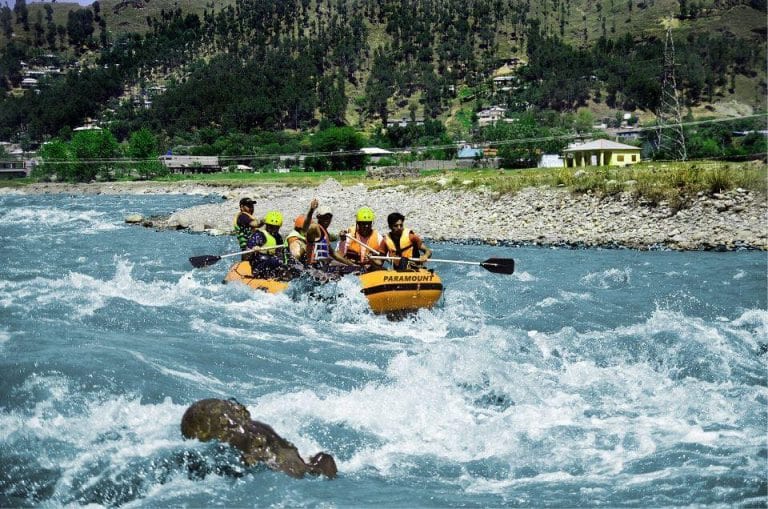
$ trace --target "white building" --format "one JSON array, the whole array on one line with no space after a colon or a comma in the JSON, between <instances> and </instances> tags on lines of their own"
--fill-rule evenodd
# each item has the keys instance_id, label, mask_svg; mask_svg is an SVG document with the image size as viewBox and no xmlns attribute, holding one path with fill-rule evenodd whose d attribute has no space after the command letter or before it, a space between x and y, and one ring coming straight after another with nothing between
<instances>
[{"instance_id":1,"label":"white building","mask_svg":"<svg viewBox=\"0 0 768 509\"><path fill-rule=\"evenodd\" d=\"M503 119L506 113L507 109L499 106L495 106L478 112L478 125L482 127L490 125L498 121Z\"/></svg>"}]
</instances>

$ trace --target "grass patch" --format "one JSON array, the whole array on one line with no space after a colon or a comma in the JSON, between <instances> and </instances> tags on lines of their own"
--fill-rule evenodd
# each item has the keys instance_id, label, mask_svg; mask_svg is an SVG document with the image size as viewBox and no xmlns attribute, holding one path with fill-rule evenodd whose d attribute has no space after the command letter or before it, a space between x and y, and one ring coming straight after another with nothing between
<instances>
[{"instance_id":1,"label":"grass patch","mask_svg":"<svg viewBox=\"0 0 768 509\"><path fill-rule=\"evenodd\" d=\"M600 196L609 197L625 192L652 205L664 203L675 209L684 208L702 193L710 195L740 188L753 192L765 200L768 193L768 167L762 162L693 161L695 162L645 163L627 167L542 168L514 170L482 169L424 171L419 177L385 180L366 179L364 171L344 172L239 173L224 173L181 175L172 175L153 180L159 182L196 183L217 186L245 186L284 185L300 187L315 187L332 178L345 186L363 184L372 190L402 185L435 191L446 190L472 190L490 192L500 195L513 194L530 187L546 187L563 189L577 194L590 193ZM34 178L0 181L0 187L21 187L36 182Z\"/></svg>"},{"instance_id":2,"label":"grass patch","mask_svg":"<svg viewBox=\"0 0 768 509\"><path fill-rule=\"evenodd\" d=\"M27 177L23 178L4 179L0 180L0 188L22 188L29 184L36 183L37 179Z\"/></svg>"},{"instance_id":3,"label":"grass patch","mask_svg":"<svg viewBox=\"0 0 768 509\"><path fill-rule=\"evenodd\" d=\"M248 173L236 172L226 173L192 174L186 175L174 174L155 179L154 182L174 182L197 183L210 185L233 186L262 185L278 184L305 187L316 186L331 178L345 185L352 185L365 181L365 171L331 172L301 172L279 173Z\"/></svg>"},{"instance_id":4,"label":"grass patch","mask_svg":"<svg viewBox=\"0 0 768 509\"><path fill-rule=\"evenodd\" d=\"M653 205L663 202L676 209L684 208L701 193L710 195L740 188L756 193L765 199L768 183L768 172L764 163L746 162L740 163L709 161L663 163L647 163L626 167L597 167L508 170L491 170L442 172L421 178L430 182L430 187L444 189L469 187L462 183L467 180L473 180L471 187L485 189L503 194L513 194L527 187L548 187L565 189L577 194L590 193L607 197L626 192Z\"/></svg>"}]
</instances>

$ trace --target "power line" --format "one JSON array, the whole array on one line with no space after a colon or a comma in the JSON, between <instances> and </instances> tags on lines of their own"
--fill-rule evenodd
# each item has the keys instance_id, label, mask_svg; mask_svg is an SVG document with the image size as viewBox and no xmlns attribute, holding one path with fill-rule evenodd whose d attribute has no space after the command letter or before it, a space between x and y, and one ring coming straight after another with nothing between
<instances>
[{"instance_id":1,"label":"power line","mask_svg":"<svg viewBox=\"0 0 768 509\"><path fill-rule=\"evenodd\" d=\"M526 145L545 142L574 140L589 137L582 134L567 134L564 135L469 143L419 146L390 150L393 156L404 155L432 150L455 150L471 144L474 148L494 148L512 145ZM218 161L233 162L244 160L285 160L307 158L340 157L366 155L364 150L346 150L342 151L310 152L232 155L226 156L218 156ZM155 158L96 158L79 160L45 159L44 164L58 165L79 164L138 164L154 162L161 163L161 159ZM758 118L768 119L768 114L755 114L744 116L683 122L679 122L679 128L710 124L734 122ZM653 132L659 129L658 125L634 128L633 130L640 132Z\"/></svg>"}]
</instances>

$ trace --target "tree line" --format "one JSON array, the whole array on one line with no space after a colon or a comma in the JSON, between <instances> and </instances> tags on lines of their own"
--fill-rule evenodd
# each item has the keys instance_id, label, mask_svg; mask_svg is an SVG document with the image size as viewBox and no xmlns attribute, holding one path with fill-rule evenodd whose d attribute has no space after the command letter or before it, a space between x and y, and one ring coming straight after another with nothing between
<instances>
[{"instance_id":1,"label":"tree line","mask_svg":"<svg viewBox=\"0 0 768 509\"><path fill-rule=\"evenodd\" d=\"M125 141L145 127L169 148L192 133L221 138L260 138L262 133L289 129L302 132L347 126L351 107L363 122L381 126L370 138L383 146L399 147L450 142L441 118L455 101L460 86L487 83L498 62L499 34L514 30L517 42L526 48L528 64L518 71L519 85L504 98L517 124L475 134L481 139L544 137L559 132L562 117L591 101L604 102L613 108L655 110L659 104L664 42L654 37L599 38L593 46L575 48L531 18L528 3L491 0L461 2L352 0L348 2L286 0L275 2L238 0L231 6L198 15L175 9L162 10L158 18L147 18L147 34L127 34L101 46L98 65L41 81L39 91L4 95L0 100L0 139L24 139L39 142L55 137L67 141L71 135L67 130L89 118L102 117L118 140ZM685 106L712 99L718 89L732 86L737 74L752 76L764 58L764 48L749 40L708 33L694 34L676 43L678 84ZM95 20L105 21L96 2L90 9L72 10L67 35L79 49L93 43ZM19 77L18 62L32 54L32 48L11 40L0 54L0 74L8 85ZM159 75L169 77L165 93L152 97L151 109L124 99L125 90L132 88L146 93ZM393 108L407 106L414 121L416 111L423 112L424 126L394 127L388 118ZM531 148L515 148L505 158L516 166L531 158ZM17 0L16 28L23 27L23 1ZM382 43L372 47L372 31L387 34ZM364 94L360 97L347 96L355 87ZM8 7L0 10L0 20L8 18ZM490 99L477 96L477 108ZM563 10L568 2L554 2ZM203 151L213 145L202 142Z\"/></svg>"},{"instance_id":2,"label":"tree line","mask_svg":"<svg viewBox=\"0 0 768 509\"><path fill-rule=\"evenodd\" d=\"M593 47L586 49L573 48L557 37L543 35L537 22L533 22L529 28L527 50L528 64L522 71L523 81L536 86L527 87L524 92L510 97L509 104L532 104L540 108L567 111L586 105L589 100L604 102L611 107L632 111L637 108L649 111L657 111L660 101L665 49L663 41L655 37L637 38L628 34L617 39L600 38ZM736 75L755 76L765 56L763 49L754 45L753 41L725 36L721 34L701 33L691 34L675 43L676 79L684 106L693 106L704 100L712 102L718 89L732 88Z\"/></svg>"}]
</instances>

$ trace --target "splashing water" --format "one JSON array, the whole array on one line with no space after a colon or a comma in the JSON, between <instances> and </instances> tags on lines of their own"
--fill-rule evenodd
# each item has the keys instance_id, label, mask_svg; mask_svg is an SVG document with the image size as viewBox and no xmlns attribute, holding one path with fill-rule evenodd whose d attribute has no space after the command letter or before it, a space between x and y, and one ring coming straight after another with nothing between
<instances>
[{"instance_id":1,"label":"splashing water","mask_svg":"<svg viewBox=\"0 0 768 509\"><path fill-rule=\"evenodd\" d=\"M394 322L372 314L354 276L304 293L299 287L279 296L221 283L228 261L203 270L191 270L188 256L236 251L234 239L128 227L121 220L128 213L161 214L214 199L202 196L134 196L48 197L44 209L24 195L0 196L0 316L0 465L0 506L38 505L311 506L510 506L595 506L766 505L768 319L765 253L683 253L606 250L562 250L431 244L440 259L482 260L491 257L515 257L518 271L513 276L493 274L478 267L433 264L447 287L439 306ZM236 398L295 445L305 457L322 449L335 455L341 474L337 480L295 480L262 467L245 468L234 451L218 444L182 440L178 425L188 404L205 397Z\"/></svg>"}]
</instances>

